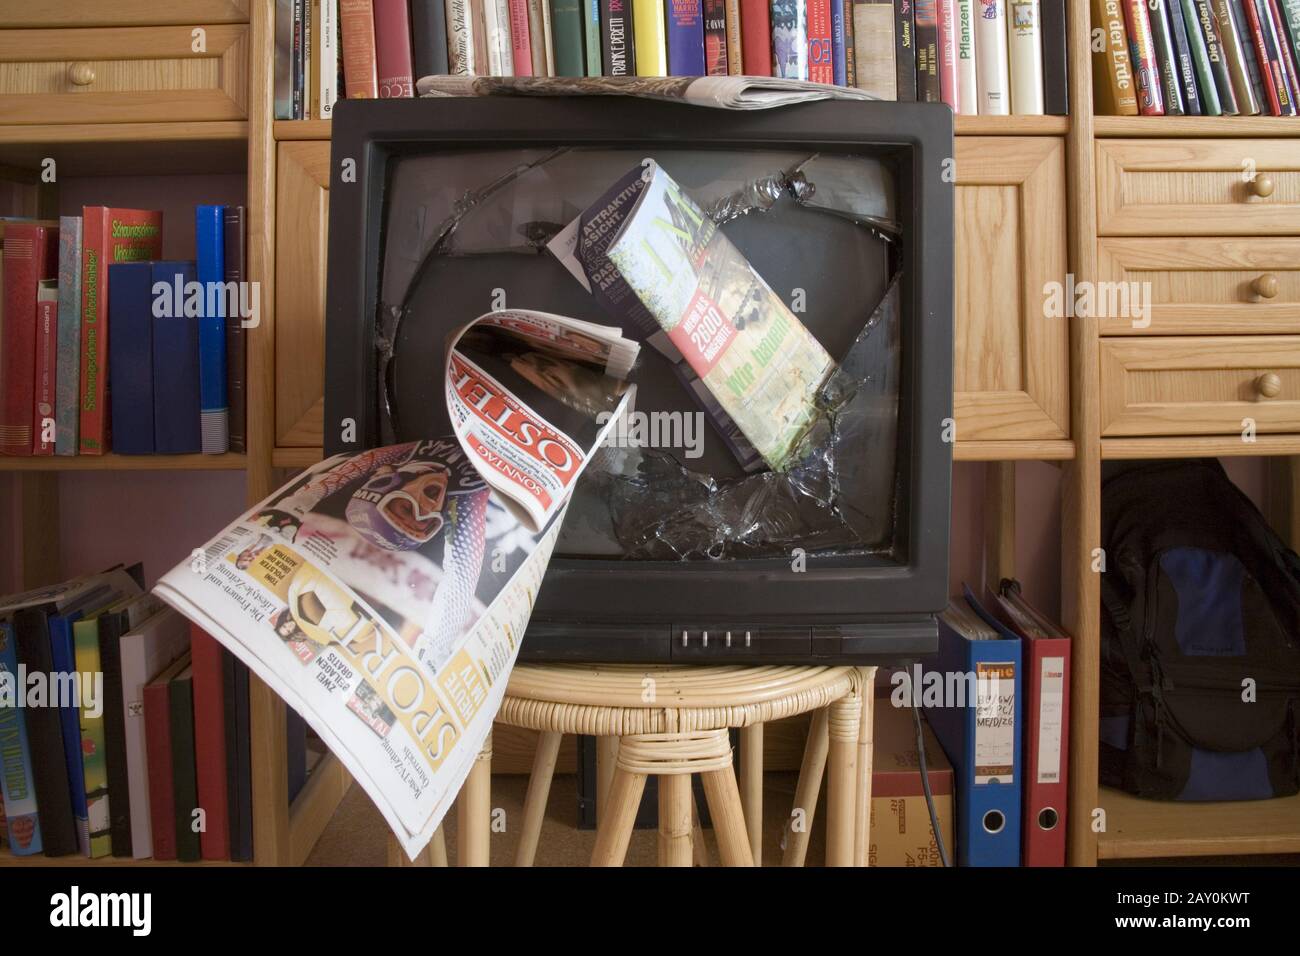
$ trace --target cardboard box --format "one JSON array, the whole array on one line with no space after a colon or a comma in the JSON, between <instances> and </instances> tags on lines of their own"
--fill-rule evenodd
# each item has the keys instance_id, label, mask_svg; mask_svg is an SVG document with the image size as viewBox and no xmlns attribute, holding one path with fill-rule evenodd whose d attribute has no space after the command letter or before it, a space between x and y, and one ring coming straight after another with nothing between
<instances>
[{"instance_id":1,"label":"cardboard box","mask_svg":"<svg viewBox=\"0 0 1300 956\"><path fill-rule=\"evenodd\" d=\"M876 698L874 717L874 758L873 762L869 866L942 866L930 820L921 780L911 708L896 708L887 696ZM955 849L954 820L954 775L950 764L928 724L922 719L929 782L945 847L951 859Z\"/></svg>"}]
</instances>

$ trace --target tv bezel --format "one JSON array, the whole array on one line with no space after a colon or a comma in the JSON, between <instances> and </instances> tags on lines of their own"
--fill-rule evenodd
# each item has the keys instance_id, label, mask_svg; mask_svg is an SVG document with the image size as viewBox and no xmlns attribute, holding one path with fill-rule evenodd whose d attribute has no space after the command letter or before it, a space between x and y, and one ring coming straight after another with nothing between
<instances>
[{"instance_id":1,"label":"tv bezel","mask_svg":"<svg viewBox=\"0 0 1300 956\"><path fill-rule=\"evenodd\" d=\"M794 558L741 561L661 562L553 558L537 600L534 621L577 626L744 622L852 627L933 615L947 604L952 439L953 257L953 114L944 104L825 101L767 110L733 111L637 98L495 96L339 101L332 124L326 325L325 453L357 452L379 441L373 321L379 301L384 194L390 157L433 149L534 148L560 144L615 148L758 148L852 152L863 147L897 153L897 205L901 226L902 372L899 400L898 495L907 498L894 535L904 560L897 562L869 554L807 555L804 571ZM355 421L354 442L343 442L343 420Z\"/></svg>"}]
</instances>

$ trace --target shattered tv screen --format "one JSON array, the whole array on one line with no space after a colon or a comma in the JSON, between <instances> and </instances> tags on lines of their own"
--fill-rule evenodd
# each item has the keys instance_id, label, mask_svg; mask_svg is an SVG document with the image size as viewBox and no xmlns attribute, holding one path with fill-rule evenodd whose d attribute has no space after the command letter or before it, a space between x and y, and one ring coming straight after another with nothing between
<instances>
[{"instance_id":1,"label":"shattered tv screen","mask_svg":"<svg viewBox=\"0 0 1300 956\"><path fill-rule=\"evenodd\" d=\"M556 554L568 558L705 561L788 556L791 551L892 554L896 522L900 355L899 240L893 161L889 154L740 149L665 150L559 147L407 153L390 158L386 185L375 342L380 419L385 443L450 433L440 372L447 335L486 311L527 308L620 327L641 346L629 379L636 386L629 414L617 423L573 493ZM761 453L765 420L782 415L794 388L807 413L779 459ZM668 212L638 207L652 171ZM537 381L565 401L581 402L581 395L541 375Z\"/></svg>"}]
</instances>

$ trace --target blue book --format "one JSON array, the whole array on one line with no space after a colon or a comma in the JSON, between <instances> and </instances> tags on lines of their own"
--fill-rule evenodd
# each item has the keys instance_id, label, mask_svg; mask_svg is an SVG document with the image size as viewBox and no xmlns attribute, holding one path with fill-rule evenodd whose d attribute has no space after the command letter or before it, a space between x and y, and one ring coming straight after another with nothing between
<instances>
[{"instance_id":1,"label":"blue book","mask_svg":"<svg viewBox=\"0 0 1300 956\"><path fill-rule=\"evenodd\" d=\"M0 706L0 795L3 799L7 823L9 848L15 856L37 855L43 850L30 748L23 709L16 706ZM15 692L21 690L16 685L18 669L16 646L11 626L0 620L0 672L6 672L15 684Z\"/></svg>"},{"instance_id":2,"label":"blue book","mask_svg":"<svg viewBox=\"0 0 1300 956\"><path fill-rule=\"evenodd\" d=\"M702 0L666 0L667 15L666 30L668 75L673 76L705 76L705 55Z\"/></svg>"},{"instance_id":3,"label":"blue book","mask_svg":"<svg viewBox=\"0 0 1300 956\"><path fill-rule=\"evenodd\" d=\"M957 792L957 862L959 866L1020 866L1021 802L1021 641L982 609L968 589L964 601L954 599L940 616L939 652L933 665L927 667L919 693L927 716L954 769Z\"/></svg>"},{"instance_id":4,"label":"blue book","mask_svg":"<svg viewBox=\"0 0 1300 956\"><path fill-rule=\"evenodd\" d=\"M586 69L586 76L602 76L602 56L600 4L600 0L583 0L584 24L584 45Z\"/></svg>"},{"instance_id":5,"label":"blue book","mask_svg":"<svg viewBox=\"0 0 1300 956\"><path fill-rule=\"evenodd\" d=\"M79 851L82 856L90 857L88 805L86 795L78 701L65 700L58 702L64 755L67 772ZM48 622L53 674L74 675L76 671L72 624L81 617L81 611L74 611L65 615L50 617ZM71 683L65 683L64 687L72 687Z\"/></svg>"},{"instance_id":6,"label":"blue book","mask_svg":"<svg viewBox=\"0 0 1300 956\"><path fill-rule=\"evenodd\" d=\"M196 211L197 279L203 291L203 302L199 319L199 383L200 389L202 452L206 454L222 454L228 451L229 443L226 385L224 253L224 205L198 205Z\"/></svg>"},{"instance_id":7,"label":"blue book","mask_svg":"<svg viewBox=\"0 0 1300 956\"><path fill-rule=\"evenodd\" d=\"M847 86L846 27L845 16L852 16L852 0L831 0L832 42L832 63L834 84L838 86Z\"/></svg>"},{"instance_id":8,"label":"blue book","mask_svg":"<svg viewBox=\"0 0 1300 956\"><path fill-rule=\"evenodd\" d=\"M153 391L152 318L151 264L147 262L112 263L109 267L109 301L108 316L112 337L112 349L109 355L110 401L114 453L131 455L147 455L155 452Z\"/></svg>"},{"instance_id":9,"label":"blue book","mask_svg":"<svg viewBox=\"0 0 1300 956\"><path fill-rule=\"evenodd\" d=\"M202 450L200 418L199 318L182 308L179 315L153 316L152 344L153 350L153 418L155 451L160 454L198 453ZM197 281L194 263L185 261L162 261L152 263L153 284L164 283L172 288L171 300L185 301L185 289Z\"/></svg>"}]
</instances>

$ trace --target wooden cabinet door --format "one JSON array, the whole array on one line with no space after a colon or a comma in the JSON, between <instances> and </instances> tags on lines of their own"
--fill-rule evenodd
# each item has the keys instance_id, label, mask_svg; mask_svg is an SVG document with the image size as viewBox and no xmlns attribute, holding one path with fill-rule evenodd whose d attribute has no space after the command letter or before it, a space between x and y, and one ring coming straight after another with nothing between
<instances>
[{"instance_id":1,"label":"wooden cabinet door","mask_svg":"<svg viewBox=\"0 0 1300 956\"><path fill-rule=\"evenodd\" d=\"M246 24L214 24L204 27L200 42L189 25L139 27L0 30L0 122L7 124L78 124L138 122L181 122L243 120L247 117L249 29Z\"/></svg>"},{"instance_id":2,"label":"wooden cabinet door","mask_svg":"<svg viewBox=\"0 0 1300 956\"><path fill-rule=\"evenodd\" d=\"M1044 286L1050 282L1065 283L1066 266L1064 149L1059 138L958 137L956 144L954 409L957 441L1056 440L1069 438L1068 318L1046 315Z\"/></svg>"},{"instance_id":3,"label":"wooden cabinet door","mask_svg":"<svg viewBox=\"0 0 1300 956\"><path fill-rule=\"evenodd\" d=\"M323 445L324 323L326 288L329 162L330 142L317 141L279 143L277 159L275 289L275 378L276 446L282 448L319 448Z\"/></svg>"},{"instance_id":4,"label":"wooden cabinet door","mask_svg":"<svg viewBox=\"0 0 1300 956\"><path fill-rule=\"evenodd\" d=\"M0 28L77 27L142 25L231 23L249 21L249 0L111 0L6 0L0 6Z\"/></svg>"}]
</instances>

